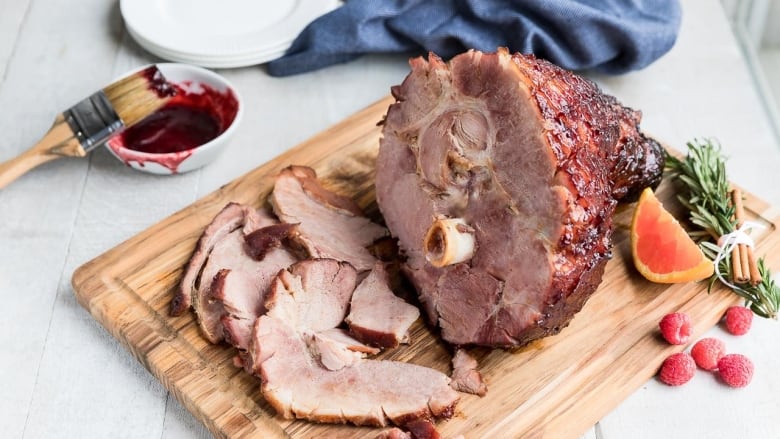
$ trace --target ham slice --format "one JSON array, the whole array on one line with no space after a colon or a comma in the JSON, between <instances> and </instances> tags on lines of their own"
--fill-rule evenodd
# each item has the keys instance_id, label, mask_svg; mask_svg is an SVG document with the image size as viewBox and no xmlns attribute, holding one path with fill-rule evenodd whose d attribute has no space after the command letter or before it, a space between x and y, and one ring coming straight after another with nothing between
<instances>
[{"instance_id":1,"label":"ham slice","mask_svg":"<svg viewBox=\"0 0 780 439\"><path fill-rule=\"evenodd\" d=\"M351 296L357 281L357 271L348 263L331 259L302 260L285 270L279 271L271 286L266 302L269 316L276 318L289 324L300 331L317 332L329 330L341 324L347 313Z\"/></svg>"},{"instance_id":2,"label":"ham slice","mask_svg":"<svg viewBox=\"0 0 780 439\"><path fill-rule=\"evenodd\" d=\"M228 234L244 226L249 211L246 206L231 202L224 207L204 230L196 245L195 249L184 270L183 276L175 296L171 304L170 314L176 317L192 306L192 299L197 291L197 282L206 260L216 244Z\"/></svg>"},{"instance_id":3,"label":"ham slice","mask_svg":"<svg viewBox=\"0 0 780 439\"><path fill-rule=\"evenodd\" d=\"M440 435L433 424L429 421L425 419L417 419L406 424L405 428L408 429L413 439L441 439Z\"/></svg>"},{"instance_id":4,"label":"ham slice","mask_svg":"<svg viewBox=\"0 0 780 439\"><path fill-rule=\"evenodd\" d=\"M394 426L393 428L383 431L378 435L377 435L375 439L413 439L411 433L402 430Z\"/></svg>"},{"instance_id":5,"label":"ham slice","mask_svg":"<svg viewBox=\"0 0 780 439\"><path fill-rule=\"evenodd\" d=\"M300 166L290 166L279 173L270 200L276 214L282 222L299 225L299 239L301 244L313 258L329 258L348 262L359 271L371 270L376 260L366 249L378 239L388 235L388 231L383 227L369 220L352 200L329 191L321 186L313 169Z\"/></svg>"},{"instance_id":6,"label":"ham slice","mask_svg":"<svg viewBox=\"0 0 780 439\"><path fill-rule=\"evenodd\" d=\"M350 312L346 319L352 334L359 340L369 345L384 348L393 348L408 339L408 330L420 314L418 308L407 303L392 292L388 285L388 275L382 263L377 263L372 270L358 286L352 296Z\"/></svg>"},{"instance_id":7,"label":"ham slice","mask_svg":"<svg viewBox=\"0 0 780 439\"><path fill-rule=\"evenodd\" d=\"M320 334L333 330L343 319L351 296L343 294L357 278L352 276L355 271L346 263L325 259L302 261L279 273L271 288L266 304L268 312L256 321L250 351L256 373L261 377L263 396L283 417L307 419L322 422L383 426L391 422L401 426L415 419L425 419L451 416L459 396L449 385L449 378L440 372L429 368L395 361L367 360L354 356L347 361L337 360L337 367L328 367L322 364L320 347L311 342Z\"/></svg>"},{"instance_id":8,"label":"ham slice","mask_svg":"<svg viewBox=\"0 0 780 439\"><path fill-rule=\"evenodd\" d=\"M226 269L221 269L214 278L210 293L215 303L221 305L222 309L220 320L223 330L224 339L230 344L240 349L247 349L251 334L251 330L255 320L263 313L264 293L258 291L253 280L243 272Z\"/></svg>"},{"instance_id":9,"label":"ham slice","mask_svg":"<svg viewBox=\"0 0 780 439\"><path fill-rule=\"evenodd\" d=\"M476 360L463 349L457 349L452 359L453 372L451 376L452 380L451 385L454 389L461 392L474 394L480 396L484 396L487 392L487 387L483 380L481 375L478 370L478 364Z\"/></svg>"},{"instance_id":10,"label":"ham slice","mask_svg":"<svg viewBox=\"0 0 780 439\"><path fill-rule=\"evenodd\" d=\"M338 370L332 371L322 367L311 353L302 333L283 321L266 315L259 318L255 326L253 344L256 367L262 380L262 392L267 401L285 418L300 418L321 422L384 426L390 421L401 426L412 419L435 417L450 417L459 398L457 394L449 385L449 378L440 372L426 367L394 361L364 360Z\"/></svg>"},{"instance_id":11,"label":"ham slice","mask_svg":"<svg viewBox=\"0 0 780 439\"><path fill-rule=\"evenodd\" d=\"M178 303L191 303L195 309L199 325L205 337L212 343L218 343L227 337L229 342L240 349L246 349L254 321L262 312L266 291L280 269L285 268L297 261L297 257L281 245L268 245L259 261L253 255L256 251L250 253L251 243L246 241L247 237L262 236L270 229L277 242L287 235L277 233L278 223L268 212L230 202L205 230L188 265L176 298L188 297L187 301L180 299ZM288 234L294 232L296 228L285 228Z\"/></svg>"}]
</instances>

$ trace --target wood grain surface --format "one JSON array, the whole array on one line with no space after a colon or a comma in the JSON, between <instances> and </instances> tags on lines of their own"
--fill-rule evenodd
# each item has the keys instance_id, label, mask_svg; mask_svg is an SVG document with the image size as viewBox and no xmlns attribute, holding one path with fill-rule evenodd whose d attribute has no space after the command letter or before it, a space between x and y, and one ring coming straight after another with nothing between
<instances>
[{"instance_id":1,"label":"wood grain surface","mask_svg":"<svg viewBox=\"0 0 780 439\"><path fill-rule=\"evenodd\" d=\"M190 410L217 437L245 437L344 438L375 437L376 429L285 420L276 415L260 394L259 381L232 365L233 347L210 345L200 334L191 311L177 318L168 317L169 304L185 263L204 227L226 203L232 201L260 206L264 203L278 171L291 163L313 166L329 188L352 197L372 215L378 215L373 192L374 165L380 133L378 123L392 99L386 98L243 176L84 265L75 272L72 281L78 301ZM663 343L656 329L658 320L669 311L688 312L695 324L693 339L714 325L727 307L739 301L735 295L721 288L707 295L705 284L660 285L645 281L632 266L628 237L632 205L618 208L614 238L614 258L608 263L603 282L582 310L560 334L511 351L474 349L490 391L484 398L464 394L453 419L438 424L445 438L463 433L468 438L552 437L557 438L578 437L654 375L663 358L683 348ZM411 344L383 356L421 364L449 373L449 348L420 320L413 326ZM767 255L769 266L780 266L780 236L776 231L780 211L747 193L746 209L750 218L766 226L758 238L758 254ZM666 206L679 211L671 184L665 181L656 193Z\"/></svg>"}]
</instances>

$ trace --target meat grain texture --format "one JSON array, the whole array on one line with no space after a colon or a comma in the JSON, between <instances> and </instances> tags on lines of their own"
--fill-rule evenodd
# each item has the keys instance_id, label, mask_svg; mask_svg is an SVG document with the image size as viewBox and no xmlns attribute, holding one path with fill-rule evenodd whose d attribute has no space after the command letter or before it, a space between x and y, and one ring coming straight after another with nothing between
<instances>
[{"instance_id":1,"label":"meat grain texture","mask_svg":"<svg viewBox=\"0 0 780 439\"><path fill-rule=\"evenodd\" d=\"M399 344L407 341L409 328L420 315L418 308L395 295L389 287L389 276L382 262L378 262L358 286L353 293L350 305L350 311L345 320L348 325L352 334L359 340L369 345L381 348L396 348Z\"/></svg>"},{"instance_id":2,"label":"meat grain texture","mask_svg":"<svg viewBox=\"0 0 780 439\"><path fill-rule=\"evenodd\" d=\"M385 120L377 165L377 201L386 222L407 260L402 268L416 288L429 319L440 327L443 339L457 345L518 346L562 330L595 290L611 256L612 218L617 203L660 181L664 154L658 143L639 132L640 113L625 107L589 81L542 60L501 50L494 54L469 51L445 63L435 55L411 60L411 72L401 85L391 89L397 102L390 106Z\"/></svg>"},{"instance_id":3,"label":"meat grain texture","mask_svg":"<svg viewBox=\"0 0 780 439\"><path fill-rule=\"evenodd\" d=\"M387 235L387 229L369 220L353 200L336 194L323 188L317 180L313 169L301 166L291 166L281 171L277 178L270 200L276 214L283 223L298 224L300 244L306 249L312 258L330 258L348 262L359 271L366 271L372 269L376 261L366 248L377 240Z\"/></svg>"}]
</instances>

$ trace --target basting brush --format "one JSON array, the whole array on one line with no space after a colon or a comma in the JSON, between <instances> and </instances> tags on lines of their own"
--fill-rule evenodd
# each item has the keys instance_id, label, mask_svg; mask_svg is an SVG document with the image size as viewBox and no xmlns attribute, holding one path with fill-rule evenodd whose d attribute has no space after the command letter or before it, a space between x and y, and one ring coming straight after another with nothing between
<instances>
[{"instance_id":1,"label":"basting brush","mask_svg":"<svg viewBox=\"0 0 780 439\"><path fill-rule=\"evenodd\" d=\"M82 157L95 148L104 143L113 133L133 125L160 108L175 94L175 88L169 84L156 66L151 66L115 82L81 101L57 116L51 128L36 145L17 157L0 164L0 189L31 169L46 162L63 157Z\"/></svg>"}]
</instances>

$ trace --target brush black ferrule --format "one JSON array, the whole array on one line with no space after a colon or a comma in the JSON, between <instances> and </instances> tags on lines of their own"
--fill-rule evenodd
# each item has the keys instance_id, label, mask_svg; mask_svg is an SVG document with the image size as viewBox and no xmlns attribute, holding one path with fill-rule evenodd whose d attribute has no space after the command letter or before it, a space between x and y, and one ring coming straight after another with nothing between
<instances>
[{"instance_id":1,"label":"brush black ferrule","mask_svg":"<svg viewBox=\"0 0 780 439\"><path fill-rule=\"evenodd\" d=\"M64 112L65 119L79 140L81 145L87 152L102 144L114 133L122 128L124 124L103 91L99 91L81 101Z\"/></svg>"}]
</instances>

